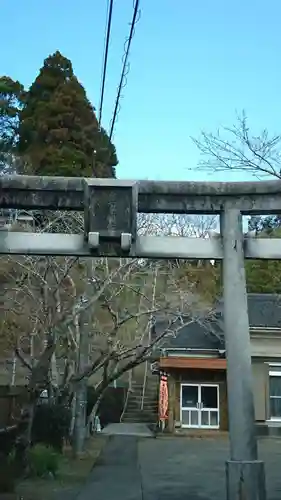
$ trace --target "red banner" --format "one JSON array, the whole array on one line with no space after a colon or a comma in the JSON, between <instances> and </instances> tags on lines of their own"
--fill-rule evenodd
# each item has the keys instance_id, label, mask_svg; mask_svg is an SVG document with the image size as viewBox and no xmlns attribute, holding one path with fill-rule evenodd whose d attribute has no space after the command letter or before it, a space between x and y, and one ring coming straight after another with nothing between
<instances>
[{"instance_id":1,"label":"red banner","mask_svg":"<svg viewBox=\"0 0 281 500\"><path fill-rule=\"evenodd\" d=\"M166 420L168 417L168 389L167 376L165 375L161 375L160 381L159 396L159 420Z\"/></svg>"}]
</instances>

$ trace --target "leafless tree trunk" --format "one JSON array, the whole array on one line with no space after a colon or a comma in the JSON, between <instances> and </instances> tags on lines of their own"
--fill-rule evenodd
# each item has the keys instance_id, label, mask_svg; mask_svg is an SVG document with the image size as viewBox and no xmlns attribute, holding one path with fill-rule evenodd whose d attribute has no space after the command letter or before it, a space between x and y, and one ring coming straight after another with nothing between
<instances>
[{"instance_id":1,"label":"leafless tree trunk","mask_svg":"<svg viewBox=\"0 0 281 500\"><path fill-rule=\"evenodd\" d=\"M75 417L73 433L73 450L75 457L83 451L86 434L86 422L88 378L86 375L76 383L75 390ZM77 368L77 373L83 373L89 365L89 347L91 323L91 318L90 309L86 309L80 316L80 326L79 349ZM87 266L87 274L86 297L91 297L90 282L90 278L92 274L92 259L88 259Z\"/></svg>"}]
</instances>

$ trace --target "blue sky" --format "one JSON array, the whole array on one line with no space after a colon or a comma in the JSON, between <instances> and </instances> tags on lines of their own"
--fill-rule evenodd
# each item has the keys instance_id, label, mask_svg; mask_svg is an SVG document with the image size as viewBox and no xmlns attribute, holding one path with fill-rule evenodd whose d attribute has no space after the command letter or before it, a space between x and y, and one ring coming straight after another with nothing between
<instances>
[{"instance_id":1,"label":"blue sky","mask_svg":"<svg viewBox=\"0 0 281 500\"><path fill-rule=\"evenodd\" d=\"M114 135L114 139L120 163L116 174L123 178L194 180L242 180L244 175L215 174L211 177L197 168L199 154L189 137L199 135L201 129L214 132L219 125L231 125L235 120L235 112L245 108L255 133L266 126L272 133L281 131L281 68L280 63L281 43L280 30L281 0L233 0L229 1L221 0L140 0L142 15L137 26L130 56L131 67ZM2 41L6 40L5 48L1 52L0 72L19 80L27 87L33 81L45 57L58 49L73 62L75 73L84 86L91 101L98 108L107 0L84 0L69 2L65 0L37 0L19 1L12 6L10 0L1 0L1 27ZM133 0L115 0L105 100L103 127L108 128L112 113L120 74L124 40L129 30L128 24L132 15Z\"/></svg>"}]
</instances>

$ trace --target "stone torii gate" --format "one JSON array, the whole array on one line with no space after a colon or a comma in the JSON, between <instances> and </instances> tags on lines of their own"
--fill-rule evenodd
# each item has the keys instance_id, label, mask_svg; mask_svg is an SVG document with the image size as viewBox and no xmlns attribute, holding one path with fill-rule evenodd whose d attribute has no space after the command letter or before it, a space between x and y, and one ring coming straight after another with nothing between
<instances>
[{"instance_id":1,"label":"stone torii gate","mask_svg":"<svg viewBox=\"0 0 281 500\"><path fill-rule=\"evenodd\" d=\"M219 259L223 261L224 327L226 343L230 446L230 460L226 463L227 500L266 500L264 464L258 458L253 398L250 345L244 258L271 259L281 259L281 240L244 237L242 227L242 215L281 213L281 181L234 183L166 182L47 177L4 176L0 178L0 208L64 210L84 211L85 229L83 234L53 234L0 231L0 254L103 256L121 256L150 258ZM220 216L221 232L218 238L203 239L159 236L138 236L137 231L137 212L148 213L215 214Z\"/></svg>"}]
</instances>

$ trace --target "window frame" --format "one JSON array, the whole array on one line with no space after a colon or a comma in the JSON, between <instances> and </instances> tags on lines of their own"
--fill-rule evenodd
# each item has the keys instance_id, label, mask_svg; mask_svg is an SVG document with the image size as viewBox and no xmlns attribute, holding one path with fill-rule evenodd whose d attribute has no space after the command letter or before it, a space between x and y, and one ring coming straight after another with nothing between
<instances>
[{"instance_id":1,"label":"window frame","mask_svg":"<svg viewBox=\"0 0 281 500\"><path fill-rule=\"evenodd\" d=\"M273 416L271 416L271 412L270 410L271 404L270 406L271 399L280 399L281 401L281 395L279 396L272 396L270 393L270 377L279 377L281 381L281 365L278 363L271 363L273 364L269 364L269 371L268 375L269 387L268 386L269 392L268 394L269 398L269 421L274 422L281 422L281 414L279 417ZM270 368L278 368L280 369L275 371Z\"/></svg>"}]
</instances>

